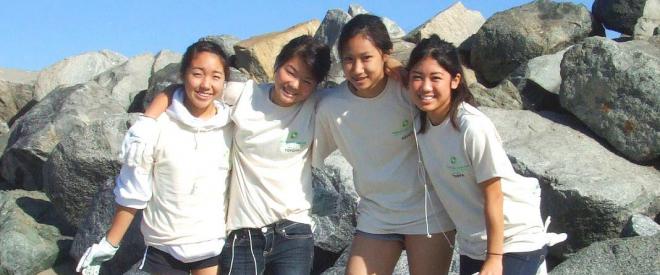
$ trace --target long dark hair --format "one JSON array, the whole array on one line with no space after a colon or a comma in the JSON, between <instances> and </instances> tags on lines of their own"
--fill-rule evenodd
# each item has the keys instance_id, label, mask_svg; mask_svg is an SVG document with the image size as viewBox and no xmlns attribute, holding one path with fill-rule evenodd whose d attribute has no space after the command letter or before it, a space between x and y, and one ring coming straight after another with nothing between
<instances>
[{"instance_id":1,"label":"long dark hair","mask_svg":"<svg viewBox=\"0 0 660 275\"><path fill-rule=\"evenodd\" d=\"M457 111L461 103L466 102L474 106L477 106L471 93L466 84L459 56L458 49L452 44L439 38L435 33L428 38L421 40L412 51L408 62L407 69L409 71L419 62L428 57L432 58L454 78L458 73L461 76L460 81L456 89L451 92L450 101L449 116L452 126L458 130ZM428 128L427 112L420 112L421 127L418 133L424 133Z\"/></svg>"},{"instance_id":2,"label":"long dark hair","mask_svg":"<svg viewBox=\"0 0 660 275\"><path fill-rule=\"evenodd\" d=\"M341 58L345 47L349 40L354 37L360 35L365 35L374 45L377 48L385 54L389 54L393 50L393 45L386 27L380 17L368 14L359 14L354 17L343 26L338 41L338 51Z\"/></svg>"},{"instance_id":3,"label":"long dark hair","mask_svg":"<svg viewBox=\"0 0 660 275\"><path fill-rule=\"evenodd\" d=\"M182 58L180 69L180 75L183 80L187 70L190 66L193 58L199 53L203 52L207 52L215 54L220 58L223 66L223 70L225 75L224 78L229 80L230 73L227 55L218 44L210 41L198 41L189 46L184 54Z\"/></svg>"}]
</instances>

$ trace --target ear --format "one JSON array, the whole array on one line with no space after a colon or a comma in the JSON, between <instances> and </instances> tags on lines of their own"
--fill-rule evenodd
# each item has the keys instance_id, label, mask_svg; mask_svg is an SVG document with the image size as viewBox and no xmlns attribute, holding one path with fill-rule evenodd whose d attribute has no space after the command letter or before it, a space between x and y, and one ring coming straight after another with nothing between
<instances>
[{"instance_id":1,"label":"ear","mask_svg":"<svg viewBox=\"0 0 660 275\"><path fill-rule=\"evenodd\" d=\"M452 79L450 85L451 85L451 89L456 89L460 83L462 77L460 73L457 73Z\"/></svg>"}]
</instances>

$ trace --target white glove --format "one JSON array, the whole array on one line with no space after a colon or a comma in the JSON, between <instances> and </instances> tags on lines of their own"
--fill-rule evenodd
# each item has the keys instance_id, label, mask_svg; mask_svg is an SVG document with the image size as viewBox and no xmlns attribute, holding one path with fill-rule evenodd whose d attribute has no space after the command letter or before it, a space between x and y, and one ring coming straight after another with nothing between
<instances>
[{"instance_id":1,"label":"white glove","mask_svg":"<svg viewBox=\"0 0 660 275\"><path fill-rule=\"evenodd\" d=\"M92 273L90 274L97 274L101 264L102 263L109 260L114 256L118 249L118 248L111 245L105 237L98 243L93 245L87 249L81 258L76 268L76 272L80 272L85 270L89 268ZM85 272L85 274L89 274L89 272Z\"/></svg>"},{"instance_id":2,"label":"white glove","mask_svg":"<svg viewBox=\"0 0 660 275\"><path fill-rule=\"evenodd\" d=\"M558 243L565 241L567 238L567 234L565 233L551 233L547 232L549 226L551 221L551 217L549 215L544 223L545 229L546 234L545 232L546 243L548 246L552 246Z\"/></svg>"},{"instance_id":3,"label":"white glove","mask_svg":"<svg viewBox=\"0 0 660 275\"><path fill-rule=\"evenodd\" d=\"M132 167L137 167L145 163L151 163L148 156L152 155L147 150L152 150L154 141L155 143L157 132L157 124L155 119L142 115L141 115L129 129L124 138L119 159L125 164Z\"/></svg>"}]
</instances>

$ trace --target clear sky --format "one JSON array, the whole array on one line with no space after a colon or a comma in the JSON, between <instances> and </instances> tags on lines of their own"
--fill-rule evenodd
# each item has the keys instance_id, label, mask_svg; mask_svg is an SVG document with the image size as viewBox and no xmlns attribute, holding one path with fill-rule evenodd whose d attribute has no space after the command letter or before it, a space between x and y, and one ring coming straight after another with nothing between
<instances>
[{"instance_id":1,"label":"clear sky","mask_svg":"<svg viewBox=\"0 0 660 275\"><path fill-rule=\"evenodd\" d=\"M243 39L269 32L279 31L298 23L316 18L322 20L327 10L335 8L346 10L351 2L360 4L374 14L395 20L406 32L411 30L455 2L450 0L400 0L396 1L374 0L333 1L327 0L280 0L276 1L254 0L94 0L10 0L3 3L0 12L0 67L37 71L65 58L86 52L108 49L129 57L148 52L155 54L163 48L182 53L187 46L201 37L208 35L230 34ZM510 0L462 0L467 9L479 10L486 19L493 14L532 1ZM584 4L590 11L593 0L574 0L569 2Z\"/></svg>"}]
</instances>

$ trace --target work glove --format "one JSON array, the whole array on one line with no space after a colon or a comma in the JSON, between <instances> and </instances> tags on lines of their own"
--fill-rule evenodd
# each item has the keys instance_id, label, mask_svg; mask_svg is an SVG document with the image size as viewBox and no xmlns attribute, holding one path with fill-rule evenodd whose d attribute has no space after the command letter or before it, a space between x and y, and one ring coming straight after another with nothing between
<instances>
[{"instance_id":1,"label":"work glove","mask_svg":"<svg viewBox=\"0 0 660 275\"><path fill-rule=\"evenodd\" d=\"M76 272L83 272L83 274L97 274L100 269L100 265L104 262L110 260L114 256L118 249L118 248L111 245L104 236L99 243L94 244L85 251L78 264L76 268Z\"/></svg>"}]
</instances>

